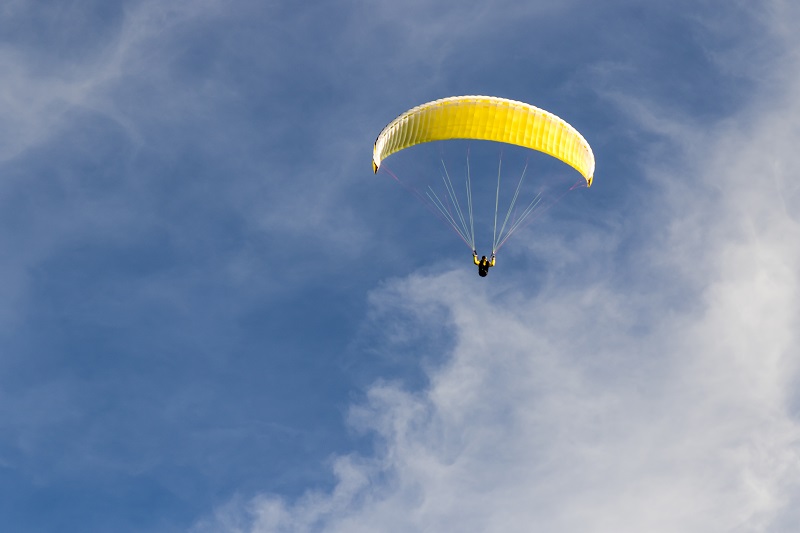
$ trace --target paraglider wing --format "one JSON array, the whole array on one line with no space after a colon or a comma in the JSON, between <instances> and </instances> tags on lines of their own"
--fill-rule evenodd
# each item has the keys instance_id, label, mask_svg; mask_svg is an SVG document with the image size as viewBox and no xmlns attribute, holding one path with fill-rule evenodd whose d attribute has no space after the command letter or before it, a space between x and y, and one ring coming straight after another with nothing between
<instances>
[{"instance_id":1,"label":"paraglider wing","mask_svg":"<svg viewBox=\"0 0 800 533\"><path fill-rule=\"evenodd\" d=\"M508 99L486 96L462 96L441 99L418 106L402 114L385 127L376 140L373 152L373 170L377 173L382 161L389 156L408 147L427 142L454 139L469 139L493 141L516 145L543 152L560 160L576 169L586 180L588 186L592 185L595 162L590 146L579 132L563 120L553 114L528 104Z\"/></svg>"}]
</instances>

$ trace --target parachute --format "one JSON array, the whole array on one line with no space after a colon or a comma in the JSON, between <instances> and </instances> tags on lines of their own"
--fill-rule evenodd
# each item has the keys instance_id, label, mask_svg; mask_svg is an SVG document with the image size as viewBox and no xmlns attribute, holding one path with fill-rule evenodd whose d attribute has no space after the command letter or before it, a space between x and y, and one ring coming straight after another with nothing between
<instances>
[{"instance_id":1,"label":"parachute","mask_svg":"<svg viewBox=\"0 0 800 533\"><path fill-rule=\"evenodd\" d=\"M577 170L583 178L587 188L592 185L595 161L590 145L576 129L557 116L527 103L490 96L460 96L440 99L415 107L397 117L382 130L374 143L372 165L376 174L386 158L401 151L424 143L460 139L503 143L541 152L550 155ZM451 183L446 186L445 201L431 189L425 195L440 213L468 245L475 249L474 229L472 229L472 195L469 175L467 179L467 196L470 224L467 223ZM497 203L500 193L500 177L498 169L497 196L495 200L495 236L491 252L496 251L522 222L536 207L541 199L538 195L519 216L514 218L508 232L504 237L503 232L518 196L524 175L524 170L499 237L497 233ZM448 173L446 181L451 181Z\"/></svg>"}]
</instances>

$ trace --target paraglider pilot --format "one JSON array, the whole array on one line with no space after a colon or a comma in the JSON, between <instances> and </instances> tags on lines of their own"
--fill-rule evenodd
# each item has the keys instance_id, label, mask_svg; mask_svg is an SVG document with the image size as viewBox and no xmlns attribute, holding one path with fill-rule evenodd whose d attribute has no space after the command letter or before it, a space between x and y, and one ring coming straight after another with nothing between
<instances>
[{"instance_id":1,"label":"paraglider pilot","mask_svg":"<svg viewBox=\"0 0 800 533\"><path fill-rule=\"evenodd\" d=\"M487 276L490 267L495 266L495 256L494 251L491 256L491 260L487 260L486 255L482 256L479 261L476 250L473 250L473 260L475 265L478 265L478 272L481 277Z\"/></svg>"}]
</instances>

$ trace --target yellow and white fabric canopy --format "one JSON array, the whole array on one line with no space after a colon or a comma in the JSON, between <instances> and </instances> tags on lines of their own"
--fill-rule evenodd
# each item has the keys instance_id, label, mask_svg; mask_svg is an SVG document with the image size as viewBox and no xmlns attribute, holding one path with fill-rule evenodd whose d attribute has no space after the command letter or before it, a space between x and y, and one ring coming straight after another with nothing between
<instances>
[{"instance_id":1,"label":"yellow and white fabric canopy","mask_svg":"<svg viewBox=\"0 0 800 533\"><path fill-rule=\"evenodd\" d=\"M591 186L595 167L595 160L590 146L578 131L556 115L522 102L490 96L461 96L440 99L415 107L399 116L386 126L375 141L373 153L373 169L376 173L383 160L392 154L409 147L426 142L453 139L469 139L493 141L517 145L546 153L575 168L587 180L587 186Z\"/></svg>"}]
</instances>

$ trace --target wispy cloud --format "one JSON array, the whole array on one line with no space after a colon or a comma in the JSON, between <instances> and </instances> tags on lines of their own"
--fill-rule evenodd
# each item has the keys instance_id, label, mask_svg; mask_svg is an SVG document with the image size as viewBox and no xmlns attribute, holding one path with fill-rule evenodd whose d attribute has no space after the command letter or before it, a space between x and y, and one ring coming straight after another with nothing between
<instances>
[{"instance_id":1,"label":"wispy cloud","mask_svg":"<svg viewBox=\"0 0 800 533\"><path fill-rule=\"evenodd\" d=\"M69 112L77 108L96 110L126 126L134 138L142 134L133 127L135 110L127 108L118 96L121 85L135 78L139 84L145 82L157 83L157 75L168 63L169 55L180 51L169 45L179 42L180 29L190 24L193 19L213 17L219 2L206 1L197 3L173 2L167 4L150 2L132 3L122 8L103 9L101 5L72 6L53 10L40 10L27 6L10 9L6 22L20 32L30 32L45 36L49 46L5 46L0 49L0 63L6 73L0 101L4 115L2 160L8 160L28 148L39 144L68 127ZM167 102L149 102L160 108Z\"/></svg>"}]
</instances>

